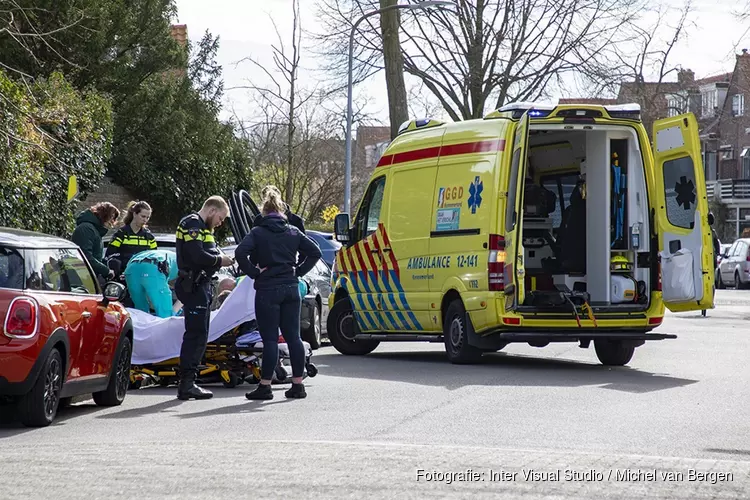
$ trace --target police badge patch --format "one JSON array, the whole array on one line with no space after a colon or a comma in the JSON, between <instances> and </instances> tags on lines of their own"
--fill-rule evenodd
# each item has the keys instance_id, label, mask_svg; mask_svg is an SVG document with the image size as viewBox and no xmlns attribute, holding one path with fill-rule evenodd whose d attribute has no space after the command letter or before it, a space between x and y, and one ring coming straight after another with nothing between
<instances>
[{"instance_id":1,"label":"police badge patch","mask_svg":"<svg viewBox=\"0 0 750 500\"><path fill-rule=\"evenodd\" d=\"M197 240L199 235L199 230L194 228L193 228L188 231L188 236L193 239Z\"/></svg>"}]
</instances>

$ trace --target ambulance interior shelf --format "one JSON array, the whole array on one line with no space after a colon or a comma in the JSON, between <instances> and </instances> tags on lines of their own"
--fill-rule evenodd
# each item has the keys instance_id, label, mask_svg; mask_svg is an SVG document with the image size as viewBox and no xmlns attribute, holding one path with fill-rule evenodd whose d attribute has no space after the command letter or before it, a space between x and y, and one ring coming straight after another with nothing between
<instances>
[{"instance_id":1,"label":"ambulance interior shelf","mask_svg":"<svg viewBox=\"0 0 750 500\"><path fill-rule=\"evenodd\" d=\"M648 301L647 297L649 269L637 269L637 253L648 249L648 242L633 237L634 230L628 226L630 219L648 221L648 210L639 203L645 199L645 175L641 173L630 180L629 158L637 159L632 168L641 167L636 136L629 137L627 132L596 130L587 131L537 130L530 130L529 166L532 173L525 181L523 203L523 231L525 282L525 300L522 307L541 312L571 310L571 302L580 307L590 304L597 308L642 309ZM642 234L648 234L645 222L636 224ZM636 197L628 192L636 188Z\"/></svg>"}]
</instances>

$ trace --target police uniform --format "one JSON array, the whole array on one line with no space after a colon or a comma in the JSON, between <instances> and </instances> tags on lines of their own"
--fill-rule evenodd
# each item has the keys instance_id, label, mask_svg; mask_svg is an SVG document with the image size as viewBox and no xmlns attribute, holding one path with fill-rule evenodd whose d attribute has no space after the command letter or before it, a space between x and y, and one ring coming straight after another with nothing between
<instances>
[{"instance_id":1,"label":"police uniform","mask_svg":"<svg viewBox=\"0 0 750 500\"><path fill-rule=\"evenodd\" d=\"M119 269L115 269L117 278L122 275L132 257L137 254L143 251L157 249L157 243L152 233L148 229L142 228L137 234L133 231L132 227L128 224L117 230L107 248L105 256L106 261L118 260L120 263Z\"/></svg>"},{"instance_id":2,"label":"police uniform","mask_svg":"<svg viewBox=\"0 0 750 500\"><path fill-rule=\"evenodd\" d=\"M214 234L196 212L181 219L176 232L176 248L178 275L175 285L176 296L184 304L185 330L180 356L180 384L177 395L181 399L203 399L213 396L210 392L195 385L198 367L203 357L206 347L209 327L211 296L211 277L221 268L221 254L215 243Z\"/></svg>"}]
</instances>

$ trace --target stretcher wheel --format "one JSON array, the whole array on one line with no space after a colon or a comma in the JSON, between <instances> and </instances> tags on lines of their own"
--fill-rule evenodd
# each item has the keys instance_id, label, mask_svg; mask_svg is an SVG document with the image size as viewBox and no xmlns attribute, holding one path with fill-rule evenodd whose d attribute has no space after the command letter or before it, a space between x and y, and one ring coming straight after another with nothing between
<instances>
[{"instance_id":1,"label":"stretcher wheel","mask_svg":"<svg viewBox=\"0 0 750 500\"><path fill-rule=\"evenodd\" d=\"M137 390L141 388L142 386L143 381L139 379L139 380L132 381L129 383L128 390Z\"/></svg>"},{"instance_id":2,"label":"stretcher wheel","mask_svg":"<svg viewBox=\"0 0 750 500\"><path fill-rule=\"evenodd\" d=\"M316 366L311 363L306 366L306 370L309 377L314 377L318 374L318 370Z\"/></svg>"},{"instance_id":3,"label":"stretcher wheel","mask_svg":"<svg viewBox=\"0 0 750 500\"><path fill-rule=\"evenodd\" d=\"M234 373L230 372L228 373L229 379L229 381L222 380L224 387L229 388L234 388L243 383L243 380L237 375Z\"/></svg>"}]
</instances>

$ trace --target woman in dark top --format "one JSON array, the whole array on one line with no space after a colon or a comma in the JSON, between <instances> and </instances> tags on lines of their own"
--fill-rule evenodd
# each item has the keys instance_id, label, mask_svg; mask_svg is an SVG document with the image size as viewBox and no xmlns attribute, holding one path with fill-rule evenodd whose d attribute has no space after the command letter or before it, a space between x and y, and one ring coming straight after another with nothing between
<instances>
[{"instance_id":1,"label":"woman in dark top","mask_svg":"<svg viewBox=\"0 0 750 500\"><path fill-rule=\"evenodd\" d=\"M102 261L103 247L103 237L116 222L120 214L119 210L112 204L108 202L101 202L80 213L76 220L76 227L70 239L81 248L96 274L105 280L114 278L114 272Z\"/></svg>"},{"instance_id":2,"label":"woman in dark top","mask_svg":"<svg viewBox=\"0 0 750 500\"><path fill-rule=\"evenodd\" d=\"M122 274L131 258L136 254L143 251L157 249L157 244L153 235L146 226L151 216L152 210L149 204L144 201L133 201L128 205L122 228L117 230L107 248L105 258L118 277ZM113 264L116 260L120 264Z\"/></svg>"},{"instance_id":3,"label":"woman in dark top","mask_svg":"<svg viewBox=\"0 0 750 500\"><path fill-rule=\"evenodd\" d=\"M304 347L300 337L300 321L301 299L298 287L298 278L308 273L322 255L319 247L297 228L289 224L284 212L285 208L278 188L265 189L262 213L263 221L251 230L236 249L235 256L242 271L254 280L256 320L263 343L262 374L260 383L254 391L246 394L248 400L272 400L271 381L279 359L278 346L279 328L288 345L293 374L291 388L285 392L286 398L303 398L307 396L302 381L305 358ZM297 258L298 252L300 256L299 265Z\"/></svg>"}]
</instances>

